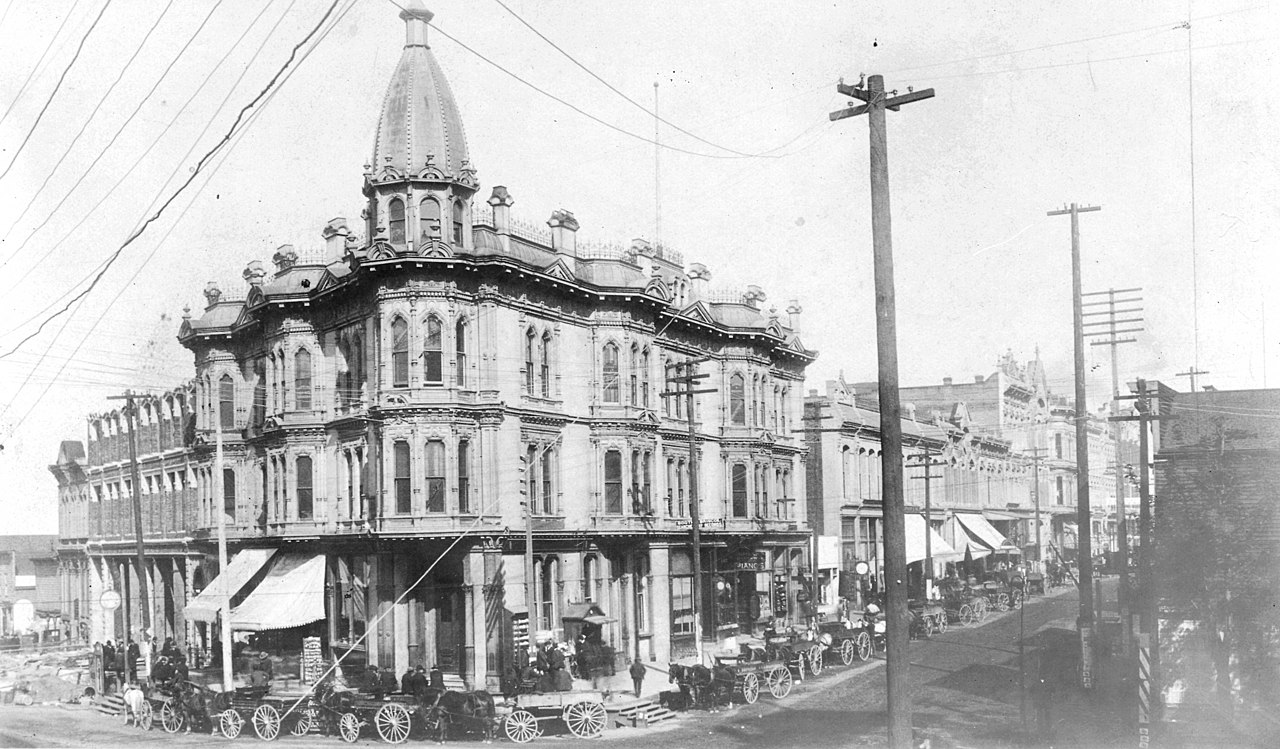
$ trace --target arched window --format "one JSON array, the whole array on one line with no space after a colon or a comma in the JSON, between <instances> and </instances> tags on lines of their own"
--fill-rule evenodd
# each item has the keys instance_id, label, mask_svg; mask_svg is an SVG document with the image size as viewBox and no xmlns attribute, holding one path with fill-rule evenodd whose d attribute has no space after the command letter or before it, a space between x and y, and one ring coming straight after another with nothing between
<instances>
[{"instance_id":1,"label":"arched window","mask_svg":"<svg viewBox=\"0 0 1280 749\"><path fill-rule=\"evenodd\" d=\"M630 351L629 370L629 403L632 405L639 405L639 349L638 344L632 344Z\"/></svg>"},{"instance_id":2,"label":"arched window","mask_svg":"<svg viewBox=\"0 0 1280 749\"><path fill-rule=\"evenodd\" d=\"M646 347L641 354L640 371L641 406L647 409L650 405L649 369L650 357L650 352Z\"/></svg>"},{"instance_id":3,"label":"arched window","mask_svg":"<svg viewBox=\"0 0 1280 749\"><path fill-rule=\"evenodd\" d=\"M460 247L464 244L463 239L463 234L464 226L463 222L464 216L464 208L461 201L454 201L452 207L453 229L453 242L455 246Z\"/></svg>"},{"instance_id":4,"label":"arched window","mask_svg":"<svg viewBox=\"0 0 1280 749\"><path fill-rule=\"evenodd\" d=\"M457 445L457 476L459 505L458 509L460 513L465 514L470 513L470 469L469 440L461 439Z\"/></svg>"},{"instance_id":5,"label":"arched window","mask_svg":"<svg viewBox=\"0 0 1280 749\"><path fill-rule=\"evenodd\" d=\"M312 366L311 355L307 349L299 349L295 354L294 364L295 372L295 409L301 411L312 409Z\"/></svg>"},{"instance_id":6,"label":"arched window","mask_svg":"<svg viewBox=\"0 0 1280 749\"><path fill-rule=\"evenodd\" d=\"M235 386L232 377L228 374L223 374L219 381L219 419L220 427L224 430L235 429Z\"/></svg>"},{"instance_id":7,"label":"arched window","mask_svg":"<svg viewBox=\"0 0 1280 749\"><path fill-rule=\"evenodd\" d=\"M405 209L403 201L398 198L393 198L389 204L389 224L390 242L402 244L406 241L405 230Z\"/></svg>"},{"instance_id":8,"label":"arched window","mask_svg":"<svg viewBox=\"0 0 1280 749\"><path fill-rule=\"evenodd\" d=\"M441 234L441 219L440 204L433 198L424 198L420 203L419 210L420 234L421 238L439 238Z\"/></svg>"},{"instance_id":9,"label":"arched window","mask_svg":"<svg viewBox=\"0 0 1280 749\"><path fill-rule=\"evenodd\" d=\"M603 400L608 403L620 403L619 363L619 354L618 347L613 343L608 343L604 346L602 360Z\"/></svg>"},{"instance_id":10,"label":"arched window","mask_svg":"<svg viewBox=\"0 0 1280 749\"><path fill-rule=\"evenodd\" d=\"M738 518L744 518L748 516L747 470L745 464L737 463L732 466L731 472L732 496L732 516Z\"/></svg>"},{"instance_id":11,"label":"arched window","mask_svg":"<svg viewBox=\"0 0 1280 749\"><path fill-rule=\"evenodd\" d=\"M730 417L731 423L744 426L746 422L745 401L745 381L742 373L734 373L730 379Z\"/></svg>"},{"instance_id":12,"label":"arched window","mask_svg":"<svg viewBox=\"0 0 1280 749\"><path fill-rule=\"evenodd\" d=\"M541 396L551 398L550 375L551 351L551 333L547 330L541 338L540 355Z\"/></svg>"},{"instance_id":13,"label":"arched window","mask_svg":"<svg viewBox=\"0 0 1280 749\"><path fill-rule=\"evenodd\" d=\"M424 346L424 381L428 384L442 384L443 380L442 363L443 359L442 330L442 324L439 318L432 315L427 317L426 324L426 334Z\"/></svg>"},{"instance_id":14,"label":"arched window","mask_svg":"<svg viewBox=\"0 0 1280 749\"><path fill-rule=\"evenodd\" d=\"M622 514L622 497L623 493L621 452L617 450L607 450L604 457L604 488L605 512L612 514Z\"/></svg>"},{"instance_id":15,"label":"arched window","mask_svg":"<svg viewBox=\"0 0 1280 749\"><path fill-rule=\"evenodd\" d=\"M457 387L465 387L466 383L466 334L467 326L464 318L459 318L456 323L455 328L455 375Z\"/></svg>"},{"instance_id":16,"label":"arched window","mask_svg":"<svg viewBox=\"0 0 1280 749\"><path fill-rule=\"evenodd\" d=\"M401 440L395 442L393 446L395 509L397 514L409 514L412 510L411 477L411 456L409 443Z\"/></svg>"},{"instance_id":17,"label":"arched window","mask_svg":"<svg viewBox=\"0 0 1280 749\"><path fill-rule=\"evenodd\" d=\"M444 513L446 508L445 495L445 449L443 441L437 440L427 441L425 454L426 484L426 511L433 513Z\"/></svg>"},{"instance_id":18,"label":"arched window","mask_svg":"<svg viewBox=\"0 0 1280 749\"><path fill-rule=\"evenodd\" d=\"M536 333L533 328L529 328L526 332L525 351L525 389L528 395L535 395L535 349Z\"/></svg>"},{"instance_id":19,"label":"arched window","mask_svg":"<svg viewBox=\"0 0 1280 749\"><path fill-rule=\"evenodd\" d=\"M409 341L408 324L403 318L397 317L393 320L391 327L392 344L391 348L392 354L392 387L407 387L409 382Z\"/></svg>"},{"instance_id":20,"label":"arched window","mask_svg":"<svg viewBox=\"0 0 1280 749\"><path fill-rule=\"evenodd\" d=\"M296 460L296 496L297 518L301 520L310 520L313 516L313 466L311 456L299 456Z\"/></svg>"}]
</instances>

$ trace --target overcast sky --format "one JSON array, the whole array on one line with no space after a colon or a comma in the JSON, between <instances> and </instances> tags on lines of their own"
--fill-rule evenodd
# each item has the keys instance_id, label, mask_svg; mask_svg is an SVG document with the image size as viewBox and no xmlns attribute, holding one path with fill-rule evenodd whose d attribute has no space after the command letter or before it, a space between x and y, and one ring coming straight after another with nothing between
<instances>
[{"instance_id":1,"label":"overcast sky","mask_svg":"<svg viewBox=\"0 0 1280 749\"><path fill-rule=\"evenodd\" d=\"M661 153L661 239L712 270L714 287L762 286L779 311L798 298L802 340L822 353L810 370L811 389L843 372L848 381L874 379L876 373L865 117L830 124L827 114L842 107L835 80L880 72L891 89L935 87L936 97L888 114L901 371L904 385L989 374L1006 349L1025 360L1039 347L1055 391L1071 392L1070 221L1044 215L1070 201L1104 207L1081 218L1085 290L1144 287L1146 331L1121 351L1122 376L1170 380L1197 361L1193 331L1198 311L1200 380L1226 390L1280 383L1280 298L1265 302L1276 282L1280 203L1275 89L1280 13L1255 0L1197 0L1190 7L1193 93L1188 87L1188 4L1089 2L801 2L504 0L513 12L613 86L650 109L658 81L661 116L714 146L661 126ZM0 9L0 113L0 170L32 133L0 187L0 354L9 351L110 255L222 135L324 13L327 0L207 0L111 0L37 127L30 128L105 0L13 0ZM403 25L389 0L341 1L338 21L231 146L127 249L83 303L0 363L0 509L15 531L56 532L56 487L47 470L61 439L84 439L86 417L123 389L160 390L192 376L192 357L174 340L184 304L200 310L207 280L240 293L243 266L285 244L318 250L322 225L336 215L358 222L362 165L368 160L383 92L403 45ZM474 52L432 31L429 39L459 102L483 198L496 183L510 188L516 217L541 223L558 207L576 213L584 240L629 242L655 233L654 119L579 69L494 0L434 0L435 24ZM1092 406L1107 399L1109 362L1102 348L1090 353ZM1193 275L1190 135L1195 124L1196 271ZM609 129L516 80L495 64L625 132Z\"/></svg>"}]
</instances>

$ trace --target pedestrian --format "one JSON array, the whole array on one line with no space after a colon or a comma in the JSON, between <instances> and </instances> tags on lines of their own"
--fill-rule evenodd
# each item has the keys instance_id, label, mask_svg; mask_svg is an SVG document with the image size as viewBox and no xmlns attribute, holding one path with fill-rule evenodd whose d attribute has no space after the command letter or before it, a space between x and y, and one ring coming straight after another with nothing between
<instances>
[{"instance_id":1,"label":"pedestrian","mask_svg":"<svg viewBox=\"0 0 1280 749\"><path fill-rule=\"evenodd\" d=\"M380 677L380 688L383 694L388 694L395 693L399 687L399 682L391 666L387 666L382 671Z\"/></svg>"},{"instance_id":2,"label":"pedestrian","mask_svg":"<svg viewBox=\"0 0 1280 749\"><path fill-rule=\"evenodd\" d=\"M629 672L633 683L634 691L634 696L637 698L641 697L642 685L647 669L638 659L634 659L630 665Z\"/></svg>"},{"instance_id":3,"label":"pedestrian","mask_svg":"<svg viewBox=\"0 0 1280 749\"><path fill-rule=\"evenodd\" d=\"M429 675L429 686L434 689L445 689L443 674L437 663L431 668Z\"/></svg>"},{"instance_id":4,"label":"pedestrian","mask_svg":"<svg viewBox=\"0 0 1280 749\"><path fill-rule=\"evenodd\" d=\"M128 678L131 682L137 680L137 664L141 654L140 646L133 640L128 638L126 649L126 658L125 663L128 674Z\"/></svg>"},{"instance_id":5,"label":"pedestrian","mask_svg":"<svg viewBox=\"0 0 1280 749\"><path fill-rule=\"evenodd\" d=\"M273 662L266 651L260 651L258 655L258 661L254 668L260 670L265 674L268 681L272 680L274 676Z\"/></svg>"}]
</instances>

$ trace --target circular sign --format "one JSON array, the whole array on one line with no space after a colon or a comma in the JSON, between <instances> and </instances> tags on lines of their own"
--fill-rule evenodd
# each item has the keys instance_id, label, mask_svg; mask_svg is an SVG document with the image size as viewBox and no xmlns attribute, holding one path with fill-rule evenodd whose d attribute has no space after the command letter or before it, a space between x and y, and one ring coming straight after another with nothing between
<instances>
[{"instance_id":1,"label":"circular sign","mask_svg":"<svg viewBox=\"0 0 1280 749\"><path fill-rule=\"evenodd\" d=\"M865 561L859 561L855 563L854 570L855 574L862 575L868 574L870 570L869 564Z\"/></svg>"},{"instance_id":2,"label":"circular sign","mask_svg":"<svg viewBox=\"0 0 1280 749\"><path fill-rule=\"evenodd\" d=\"M112 611L120 607L121 601L121 596L116 590L106 590L100 596L100 604L102 608L108 611Z\"/></svg>"}]
</instances>

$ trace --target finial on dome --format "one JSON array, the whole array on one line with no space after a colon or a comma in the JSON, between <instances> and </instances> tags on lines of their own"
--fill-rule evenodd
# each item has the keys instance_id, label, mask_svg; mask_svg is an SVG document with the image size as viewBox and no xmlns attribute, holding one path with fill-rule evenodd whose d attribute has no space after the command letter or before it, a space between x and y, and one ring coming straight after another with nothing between
<instances>
[{"instance_id":1,"label":"finial on dome","mask_svg":"<svg viewBox=\"0 0 1280 749\"><path fill-rule=\"evenodd\" d=\"M413 46L427 46L427 26L435 15L425 7L421 0L410 0L400 13L399 17L406 22L406 47Z\"/></svg>"}]
</instances>

